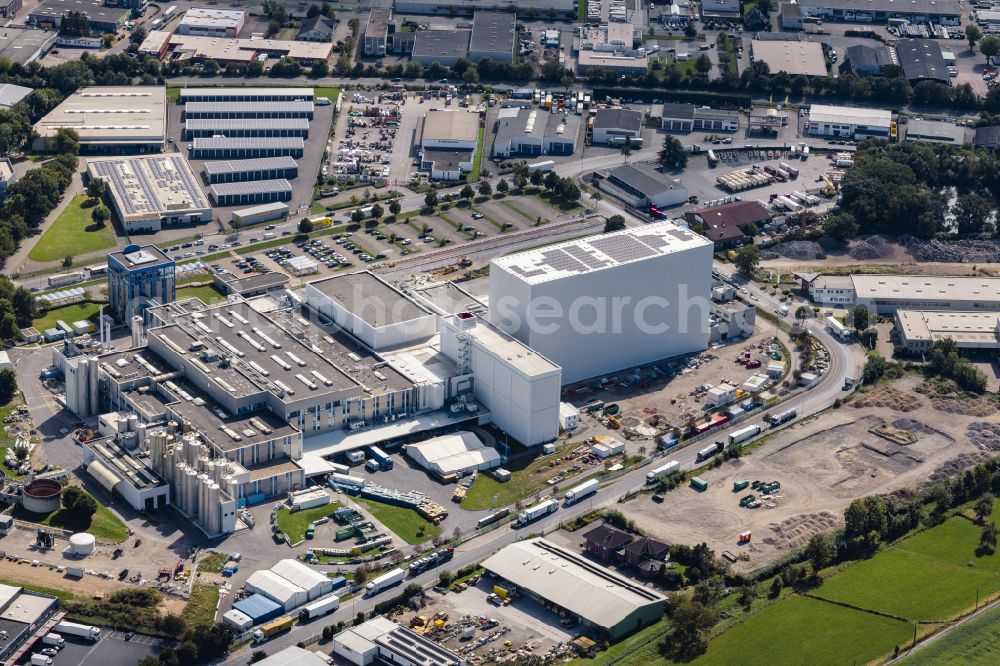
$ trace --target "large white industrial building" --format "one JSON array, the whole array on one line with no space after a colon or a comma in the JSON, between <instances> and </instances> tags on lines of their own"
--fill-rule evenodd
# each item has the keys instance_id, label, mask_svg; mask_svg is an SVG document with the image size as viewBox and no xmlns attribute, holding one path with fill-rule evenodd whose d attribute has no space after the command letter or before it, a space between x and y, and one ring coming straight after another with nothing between
<instances>
[{"instance_id":1,"label":"large white industrial building","mask_svg":"<svg viewBox=\"0 0 1000 666\"><path fill-rule=\"evenodd\" d=\"M453 475L461 476L477 471L489 469L501 465L501 456L493 447L487 446L472 432L460 431L405 446L406 454L420 465L439 478L447 478Z\"/></svg>"},{"instance_id":2,"label":"large white industrial building","mask_svg":"<svg viewBox=\"0 0 1000 666\"><path fill-rule=\"evenodd\" d=\"M397 666L464 666L467 662L457 654L427 638L395 623L386 617L377 616L364 623L344 630L333 638L333 655L339 658L338 663L346 663L355 666L370 666L374 664L393 664Z\"/></svg>"},{"instance_id":3,"label":"large white industrial building","mask_svg":"<svg viewBox=\"0 0 1000 666\"><path fill-rule=\"evenodd\" d=\"M1000 311L1000 279L960 276L857 275L843 276L827 276L815 274L798 274L803 288L814 303L844 307L861 305L880 314L890 315L901 309L924 311L958 311L979 312Z\"/></svg>"},{"instance_id":4,"label":"large white industrial building","mask_svg":"<svg viewBox=\"0 0 1000 666\"><path fill-rule=\"evenodd\" d=\"M670 357L706 349L709 337L712 242L699 235L668 222L664 222L571 241L492 259L490 279L490 321L562 368L562 382L570 383Z\"/></svg>"}]
</instances>

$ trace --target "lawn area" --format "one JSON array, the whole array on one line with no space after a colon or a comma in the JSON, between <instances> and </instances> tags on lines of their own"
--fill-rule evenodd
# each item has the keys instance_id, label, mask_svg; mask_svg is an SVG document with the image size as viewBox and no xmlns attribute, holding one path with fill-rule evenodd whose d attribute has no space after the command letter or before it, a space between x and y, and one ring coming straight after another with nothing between
<instances>
[{"instance_id":1,"label":"lawn area","mask_svg":"<svg viewBox=\"0 0 1000 666\"><path fill-rule=\"evenodd\" d=\"M421 543L441 534L442 528L428 521L418 514L415 510L396 506L367 499L362 499L358 501L364 505L379 522L409 544L416 544Z\"/></svg>"},{"instance_id":2,"label":"lawn area","mask_svg":"<svg viewBox=\"0 0 1000 666\"><path fill-rule=\"evenodd\" d=\"M900 663L904 666L990 666L1000 663L1000 605L954 629L925 648L904 659Z\"/></svg>"},{"instance_id":3,"label":"lawn area","mask_svg":"<svg viewBox=\"0 0 1000 666\"><path fill-rule=\"evenodd\" d=\"M195 584L183 614L185 622L189 628L201 625L210 625L214 623L215 614L219 598L219 588L213 585Z\"/></svg>"},{"instance_id":4,"label":"lawn area","mask_svg":"<svg viewBox=\"0 0 1000 666\"><path fill-rule=\"evenodd\" d=\"M14 516L19 519L77 532L82 531L87 532L104 541L114 543L120 543L129 538L127 526L115 515L98 501L97 506L97 511L87 522L81 522L71 515L63 508L48 515L36 514L29 512L18 506L14 509Z\"/></svg>"},{"instance_id":5,"label":"lawn area","mask_svg":"<svg viewBox=\"0 0 1000 666\"><path fill-rule=\"evenodd\" d=\"M227 298L212 285L203 285L205 286L179 288L177 291L177 301L195 297L200 299L208 305L219 302L225 301Z\"/></svg>"},{"instance_id":6,"label":"lawn area","mask_svg":"<svg viewBox=\"0 0 1000 666\"><path fill-rule=\"evenodd\" d=\"M287 535L291 543L296 543L304 539L306 530L310 523L320 518L330 516L343 505L335 502L329 504L300 511L293 512L289 509L284 507L278 510L276 518L278 527Z\"/></svg>"},{"instance_id":7,"label":"lawn area","mask_svg":"<svg viewBox=\"0 0 1000 666\"><path fill-rule=\"evenodd\" d=\"M32 325L40 332L53 327L58 320L62 320L69 324L78 321L90 319L96 319L102 304L98 303L82 302L53 309L46 312L40 317L33 320Z\"/></svg>"},{"instance_id":8,"label":"lawn area","mask_svg":"<svg viewBox=\"0 0 1000 666\"><path fill-rule=\"evenodd\" d=\"M659 653L658 646L669 627L669 621L664 618L619 642L613 644L606 650L597 653L594 659L584 658L573 659L570 663L574 666L611 666L618 664L648 665L654 663L664 663L664 659Z\"/></svg>"},{"instance_id":9,"label":"lawn area","mask_svg":"<svg viewBox=\"0 0 1000 666\"><path fill-rule=\"evenodd\" d=\"M515 204L509 201L503 201L502 203L508 208L531 223L535 223L536 219L520 208Z\"/></svg>"},{"instance_id":10,"label":"lawn area","mask_svg":"<svg viewBox=\"0 0 1000 666\"><path fill-rule=\"evenodd\" d=\"M976 603L978 589L980 600L1000 590L1000 555L976 557L980 528L963 518L955 517L934 528L922 532L868 559L855 564L826 580L815 594L820 597L919 621L942 621L956 616Z\"/></svg>"},{"instance_id":11,"label":"lawn area","mask_svg":"<svg viewBox=\"0 0 1000 666\"><path fill-rule=\"evenodd\" d=\"M904 645L913 635L912 625L888 618L800 596L794 596L769 606L712 640L706 653L691 663L702 665L722 665L739 664L743 666L777 666L865 664L893 651L895 644Z\"/></svg>"},{"instance_id":12,"label":"lawn area","mask_svg":"<svg viewBox=\"0 0 1000 666\"><path fill-rule=\"evenodd\" d=\"M477 145L473 163L472 171L467 175L467 183L476 183L479 179L483 155L485 131L484 127L479 129Z\"/></svg>"},{"instance_id":13,"label":"lawn area","mask_svg":"<svg viewBox=\"0 0 1000 666\"><path fill-rule=\"evenodd\" d=\"M512 456L505 468L511 472L511 480L502 483L485 474L478 474L461 507L466 510L480 510L509 505L528 496L541 489L550 489L546 481L573 465L565 461L562 466L551 467L550 462L571 448L565 446L557 448L556 454L544 456ZM559 484L559 488L568 488L581 482L593 472L585 470L582 475L565 479ZM496 502L492 501L496 495Z\"/></svg>"},{"instance_id":14,"label":"lawn area","mask_svg":"<svg viewBox=\"0 0 1000 666\"><path fill-rule=\"evenodd\" d=\"M171 103L176 103L179 99L181 88L176 86L171 86L166 88L166 100Z\"/></svg>"},{"instance_id":15,"label":"lawn area","mask_svg":"<svg viewBox=\"0 0 1000 666\"><path fill-rule=\"evenodd\" d=\"M39 239L28 255L32 261L46 262L60 260L68 256L80 256L115 247L117 243L113 227L110 223L99 229L88 231L88 227L93 224L91 218L93 207L89 205L91 201L85 195L77 195L53 223Z\"/></svg>"},{"instance_id":16,"label":"lawn area","mask_svg":"<svg viewBox=\"0 0 1000 666\"><path fill-rule=\"evenodd\" d=\"M213 573L221 573L224 565L229 559L227 555L214 551L210 551L205 557L198 562L198 571Z\"/></svg>"},{"instance_id":17,"label":"lawn area","mask_svg":"<svg viewBox=\"0 0 1000 666\"><path fill-rule=\"evenodd\" d=\"M578 203L570 203L557 198L551 192L543 191L535 195L541 200L551 207L563 213L577 212L583 210L583 206Z\"/></svg>"},{"instance_id":18,"label":"lawn area","mask_svg":"<svg viewBox=\"0 0 1000 666\"><path fill-rule=\"evenodd\" d=\"M340 88L337 86L319 86L314 88L314 93L315 97L325 97L330 99L332 105L336 105L340 92Z\"/></svg>"}]
</instances>

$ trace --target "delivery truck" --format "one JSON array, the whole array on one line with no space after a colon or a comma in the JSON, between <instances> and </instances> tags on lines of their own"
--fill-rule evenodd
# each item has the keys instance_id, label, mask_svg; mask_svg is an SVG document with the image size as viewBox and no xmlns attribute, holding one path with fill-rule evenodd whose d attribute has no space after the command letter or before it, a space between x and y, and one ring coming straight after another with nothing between
<instances>
[{"instance_id":1,"label":"delivery truck","mask_svg":"<svg viewBox=\"0 0 1000 666\"><path fill-rule=\"evenodd\" d=\"M730 434L729 439L729 444L731 445L739 444L759 434L763 429L760 424L754 424L738 430Z\"/></svg>"},{"instance_id":2,"label":"delivery truck","mask_svg":"<svg viewBox=\"0 0 1000 666\"><path fill-rule=\"evenodd\" d=\"M31 666L52 666L53 662L52 658L43 654L37 653L31 655L30 662Z\"/></svg>"},{"instance_id":3,"label":"delivery truck","mask_svg":"<svg viewBox=\"0 0 1000 666\"><path fill-rule=\"evenodd\" d=\"M597 479L591 479L574 487L567 491L564 497L566 506L568 506L596 493L599 488L599 483Z\"/></svg>"},{"instance_id":4,"label":"delivery truck","mask_svg":"<svg viewBox=\"0 0 1000 666\"><path fill-rule=\"evenodd\" d=\"M405 579L405 570L396 568L374 579L366 585L365 596L373 596L390 587L400 584Z\"/></svg>"},{"instance_id":5,"label":"delivery truck","mask_svg":"<svg viewBox=\"0 0 1000 666\"><path fill-rule=\"evenodd\" d=\"M325 598L312 603L300 610L299 615L300 621L311 620L335 611L339 608L340 602L339 597L334 595Z\"/></svg>"},{"instance_id":6,"label":"delivery truck","mask_svg":"<svg viewBox=\"0 0 1000 666\"><path fill-rule=\"evenodd\" d=\"M724 446L723 442L717 440L715 443L700 450L699 451L696 458L697 462L701 462L714 456L723 450Z\"/></svg>"},{"instance_id":7,"label":"delivery truck","mask_svg":"<svg viewBox=\"0 0 1000 666\"><path fill-rule=\"evenodd\" d=\"M768 419L773 427L774 427L792 420L798 415L795 409L790 409L779 413L770 415L769 414Z\"/></svg>"},{"instance_id":8,"label":"delivery truck","mask_svg":"<svg viewBox=\"0 0 1000 666\"><path fill-rule=\"evenodd\" d=\"M50 632L42 638L42 644L60 649L64 647L66 641L59 634Z\"/></svg>"},{"instance_id":9,"label":"delivery truck","mask_svg":"<svg viewBox=\"0 0 1000 666\"><path fill-rule=\"evenodd\" d=\"M268 640L278 634L291 629L295 621L293 617L289 616L274 620L263 625L253 633L253 643L259 644Z\"/></svg>"},{"instance_id":10,"label":"delivery truck","mask_svg":"<svg viewBox=\"0 0 1000 666\"><path fill-rule=\"evenodd\" d=\"M97 641L101 635L101 629L94 626L81 624L67 621L63 621L56 625L55 631L62 635L69 635L83 638L93 641Z\"/></svg>"},{"instance_id":11,"label":"delivery truck","mask_svg":"<svg viewBox=\"0 0 1000 666\"><path fill-rule=\"evenodd\" d=\"M680 465L678 461L674 460L654 469L647 473L646 478L646 483L653 483L657 480L666 476L680 469Z\"/></svg>"},{"instance_id":12,"label":"delivery truck","mask_svg":"<svg viewBox=\"0 0 1000 666\"><path fill-rule=\"evenodd\" d=\"M556 511L559 507L558 502L552 499L547 499L521 512L513 524L516 530L540 518Z\"/></svg>"}]
</instances>

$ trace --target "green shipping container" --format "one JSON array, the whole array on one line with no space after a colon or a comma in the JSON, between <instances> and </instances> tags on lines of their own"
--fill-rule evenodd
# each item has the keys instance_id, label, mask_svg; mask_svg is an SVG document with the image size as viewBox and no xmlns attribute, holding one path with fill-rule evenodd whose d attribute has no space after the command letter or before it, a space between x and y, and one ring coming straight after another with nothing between
<instances>
[{"instance_id":1,"label":"green shipping container","mask_svg":"<svg viewBox=\"0 0 1000 666\"><path fill-rule=\"evenodd\" d=\"M755 500L755 496L752 494L745 496L740 500L739 505L741 507L745 507L751 503Z\"/></svg>"},{"instance_id":2,"label":"green shipping container","mask_svg":"<svg viewBox=\"0 0 1000 666\"><path fill-rule=\"evenodd\" d=\"M690 483L693 488L699 491L703 491L707 490L708 486L708 482L703 479L696 476L692 477Z\"/></svg>"},{"instance_id":3,"label":"green shipping container","mask_svg":"<svg viewBox=\"0 0 1000 666\"><path fill-rule=\"evenodd\" d=\"M738 492L745 489L749 486L749 480L738 480L734 482L733 492Z\"/></svg>"},{"instance_id":4,"label":"green shipping container","mask_svg":"<svg viewBox=\"0 0 1000 666\"><path fill-rule=\"evenodd\" d=\"M603 413L607 415L614 415L618 413L620 408L618 404L610 404L603 408Z\"/></svg>"},{"instance_id":5,"label":"green shipping container","mask_svg":"<svg viewBox=\"0 0 1000 666\"><path fill-rule=\"evenodd\" d=\"M335 537L335 541L340 541L352 538L355 533L355 528L351 526L337 531Z\"/></svg>"}]
</instances>

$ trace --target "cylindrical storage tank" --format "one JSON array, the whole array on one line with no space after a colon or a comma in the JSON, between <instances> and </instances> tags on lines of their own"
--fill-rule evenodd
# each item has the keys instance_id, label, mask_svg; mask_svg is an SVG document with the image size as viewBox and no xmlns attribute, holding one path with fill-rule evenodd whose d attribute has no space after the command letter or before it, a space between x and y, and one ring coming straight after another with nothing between
<instances>
[{"instance_id":1,"label":"cylindrical storage tank","mask_svg":"<svg viewBox=\"0 0 1000 666\"><path fill-rule=\"evenodd\" d=\"M61 503L62 486L59 482L48 479L40 479L31 482L22 489L22 506L28 512L47 515L60 509Z\"/></svg>"},{"instance_id":2,"label":"cylindrical storage tank","mask_svg":"<svg viewBox=\"0 0 1000 666\"><path fill-rule=\"evenodd\" d=\"M146 425L141 423L136 426L137 439L136 437L137 450L141 451L147 451L148 434Z\"/></svg>"},{"instance_id":3,"label":"cylindrical storage tank","mask_svg":"<svg viewBox=\"0 0 1000 666\"><path fill-rule=\"evenodd\" d=\"M80 417L90 416L88 403L89 399L89 392L87 384L89 376L88 363L90 361L86 358L81 358L77 364L76 381L74 388L76 400L77 414Z\"/></svg>"},{"instance_id":4,"label":"cylindrical storage tank","mask_svg":"<svg viewBox=\"0 0 1000 666\"><path fill-rule=\"evenodd\" d=\"M73 554L82 557L90 555L94 552L96 541L93 535L86 533L75 533L70 538L70 548Z\"/></svg>"},{"instance_id":5,"label":"cylindrical storage tank","mask_svg":"<svg viewBox=\"0 0 1000 666\"><path fill-rule=\"evenodd\" d=\"M206 508L208 519L208 533L214 535L218 534L221 530L220 490L219 485L213 481L208 484L208 500Z\"/></svg>"},{"instance_id":6,"label":"cylindrical storage tank","mask_svg":"<svg viewBox=\"0 0 1000 666\"><path fill-rule=\"evenodd\" d=\"M131 335L131 344L132 348L137 348L142 346L143 317L137 315L132 318Z\"/></svg>"},{"instance_id":7,"label":"cylindrical storage tank","mask_svg":"<svg viewBox=\"0 0 1000 666\"><path fill-rule=\"evenodd\" d=\"M98 402L99 366L98 358L91 358L88 366L89 374L88 388L89 390L89 415L97 414L100 410Z\"/></svg>"},{"instance_id":8,"label":"cylindrical storage tank","mask_svg":"<svg viewBox=\"0 0 1000 666\"><path fill-rule=\"evenodd\" d=\"M137 428L138 424L138 417L135 413L128 415L127 421L128 431L135 432Z\"/></svg>"},{"instance_id":9,"label":"cylindrical storage tank","mask_svg":"<svg viewBox=\"0 0 1000 666\"><path fill-rule=\"evenodd\" d=\"M193 516L197 513L197 509L198 475L196 470L189 467L186 471L184 479L185 489L185 503L186 511Z\"/></svg>"},{"instance_id":10,"label":"cylindrical storage tank","mask_svg":"<svg viewBox=\"0 0 1000 666\"><path fill-rule=\"evenodd\" d=\"M208 500L208 486L211 481L207 474L200 474L198 477L198 501L197 512L200 523L205 527L205 519L208 514L207 508Z\"/></svg>"}]
</instances>

